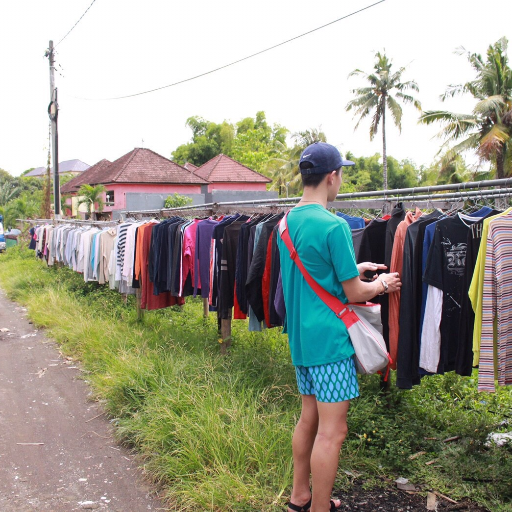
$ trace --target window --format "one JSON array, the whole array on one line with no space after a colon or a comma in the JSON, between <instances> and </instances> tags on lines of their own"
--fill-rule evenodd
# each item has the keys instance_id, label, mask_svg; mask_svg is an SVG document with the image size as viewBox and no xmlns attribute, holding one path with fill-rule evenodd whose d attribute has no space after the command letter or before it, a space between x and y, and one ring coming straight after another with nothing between
<instances>
[{"instance_id":1,"label":"window","mask_svg":"<svg viewBox=\"0 0 512 512\"><path fill-rule=\"evenodd\" d=\"M108 206L113 206L115 202L114 195L114 191L112 190L106 192L106 200L105 205Z\"/></svg>"}]
</instances>

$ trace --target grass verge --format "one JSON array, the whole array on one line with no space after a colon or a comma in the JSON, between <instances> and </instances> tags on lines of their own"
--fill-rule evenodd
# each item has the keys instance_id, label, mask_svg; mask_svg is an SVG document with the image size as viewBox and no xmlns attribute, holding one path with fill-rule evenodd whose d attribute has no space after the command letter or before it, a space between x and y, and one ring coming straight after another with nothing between
<instances>
[{"instance_id":1,"label":"grass verge","mask_svg":"<svg viewBox=\"0 0 512 512\"><path fill-rule=\"evenodd\" d=\"M125 301L119 294L95 283L84 283L81 276L65 268L48 268L29 251L15 247L0 256L0 284L11 298L25 304L35 324L46 328L66 354L81 360L97 399L102 401L117 426L118 439L136 451L150 478L159 485L173 510L271 511L283 506L291 486L291 432L301 409L285 337L276 329L250 334L244 322L233 321L233 345L229 357L220 357L215 316L203 319L201 302L189 299L184 307L148 312L138 321L132 296ZM337 487L349 486L353 474L361 475L368 485L379 485L383 477L390 479L400 476L456 499L468 497L496 512L512 509L512 448L485 447L488 433L512 430L512 394L509 388L500 388L496 394L478 394L475 379L448 375L427 378L413 391L400 391L393 386L386 398L381 394L377 375L361 379L361 397L353 402L349 413L349 435L344 445Z\"/></svg>"}]
</instances>

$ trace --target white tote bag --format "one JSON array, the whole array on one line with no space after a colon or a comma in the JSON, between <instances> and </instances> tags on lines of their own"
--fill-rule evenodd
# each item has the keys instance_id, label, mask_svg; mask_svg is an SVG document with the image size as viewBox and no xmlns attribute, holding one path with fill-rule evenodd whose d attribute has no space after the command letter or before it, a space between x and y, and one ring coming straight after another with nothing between
<instances>
[{"instance_id":1,"label":"white tote bag","mask_svg":"<svg viewBox=\"0 0 512 512\"><path fill-rule=\"evenodd\" d=\"M338 315L346 325L355 353L356 371L361 374L372 374L382 370L393 362L387 350L385 342L382 333L381 312L381 308L380 304L367 303L365 304L351 304L345 304L346 309L341 311Z\"/></svg>"}]
</instances>

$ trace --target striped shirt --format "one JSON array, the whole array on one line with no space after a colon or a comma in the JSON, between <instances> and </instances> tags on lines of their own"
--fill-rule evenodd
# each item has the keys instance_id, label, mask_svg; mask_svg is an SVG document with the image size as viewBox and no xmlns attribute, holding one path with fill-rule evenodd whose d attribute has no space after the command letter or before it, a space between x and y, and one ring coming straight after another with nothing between
<instances>
[{"instance_id":1,"label":"striped shirt","mask_svg":"<svg viewBox=\"0 0 512 512\"><path fill-rule=\"evenodd\" d=\"M508 214L491 220L487 239L482 304L482 333L480 351L478 390L495 392L496 372L499 385L512 385L512 213ZM497 344L494 343L494 328L497 332Z\"/></svg>"}]
</instances>

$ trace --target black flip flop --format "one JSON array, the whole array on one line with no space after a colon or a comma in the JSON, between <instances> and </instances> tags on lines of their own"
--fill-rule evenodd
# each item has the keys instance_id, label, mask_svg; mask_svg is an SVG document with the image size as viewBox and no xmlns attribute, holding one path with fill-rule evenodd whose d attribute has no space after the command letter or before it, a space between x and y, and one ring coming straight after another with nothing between
<instances>
[{"instance_id":1,"label":"black flip flop","mask_svg":"<svg viewBox=\"0 0 512 512\"><path fill-rule=\"evenodd\" d=\"M305 505L301 506L296 505L291 502L287 503L288 508L289 508L296 512L308 512L311 507L311 498Z\"/></svg>"}]
</instances>

